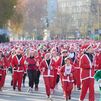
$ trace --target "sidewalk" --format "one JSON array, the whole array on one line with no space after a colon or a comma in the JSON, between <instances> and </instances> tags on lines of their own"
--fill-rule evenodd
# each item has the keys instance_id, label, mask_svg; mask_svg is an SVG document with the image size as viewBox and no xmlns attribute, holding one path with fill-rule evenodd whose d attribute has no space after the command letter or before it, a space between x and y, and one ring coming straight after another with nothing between
<instances>
[{"instance_id":1,"label":"sidewalk","mask_svg":"<svg viewBox=\"0 0 101 101\"><path fill-rule=\"evenodd\" d=\"M5 88L4 86L4 91L0 93L2 95L0 99L0 101L24 101L22 100L27 101L37 101L35 100L40 101L46 101L46 95L44 83L43 78L41 75L40 81L39 90L38 92L34 91L34 93L31 93L33 94L27 92L28 88L28 78L26 78L26 83L24 89L22 86L22 92L18 92L16 88L16 91L13 91L13 89L10 85L11 79L12 79L10 74L9 73L6 77ZM59 83L59 87L58 91L55 92L55 96L52 96L54 100L52 101L64 101L64 99L63 92L61 87L61 83ZM76 91L78 90L72 92L72 100L70 101L78 101L80 93L80 91ZM99 101L100 96L99 94L99 90L97 82L95 82L95 98L96 100L94 101ZM88 93L87 95L84 101L88 101ZM7 97L7 98L5 97L6 95Z\"/></svg>"}]
</instances>

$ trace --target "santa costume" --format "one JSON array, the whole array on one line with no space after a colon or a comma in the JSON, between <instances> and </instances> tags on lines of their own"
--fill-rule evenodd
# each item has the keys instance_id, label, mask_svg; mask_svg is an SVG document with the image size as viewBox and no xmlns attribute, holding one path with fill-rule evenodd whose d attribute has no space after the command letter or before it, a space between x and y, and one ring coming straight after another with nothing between
<instances>
[{"instance_id":1,"label":"santa costume","mask_svg":"<svg viewBox=\"0 0 101 101\"><path fill-rule=\"evenodd\" d=\"M17 50L17 54L12 58L12 62L13 72L13 90L15 90L17 86L18 83L18 91L21 91L21 87L23 78L24 72L26 72L25 59L22 54L23 50L22 52L22 49L18 48Z\"/></svg>"},{"instance_id":2,"label":"santa costume","mask_svg":"<svg viewBox=\"0 0 101 101\"><path fill-rule=\"evenodd\" d=\"M51 99L51 93L53 92L54 86L54 68L52 68L51 63L51 57L50 53L48 53L45 55L45 59L41 62L40 68L41 72L43 75L45 85L46 91L46 92L48 99Z\"/></svg>"},{"instance_id":3,"label":"santa costume","mask_svg":"<svg viewBox=\"0 0 101 101\"><path fill-rule=\"evenodd\" d=\"M4 86L5 81L6 73L8 66L7 60L5 56L4 56L2 51L0 51L0 91L2 91L2 89Z\"/></svg>"},{"instance_id":4,"label":"santa costume","mask_svg":"<svg viewBox=\"0 0 101 101\"><path fill-rule=\"evenodd\" d=\"M80 101L84 101L84 99L87 93L87 92L89 88L89 101L94 101L94 72L95 74L94 70L93 61L93 57L92 53L93 53L92 45L87 44L81 47L85 50L85 51L83 55L81 56L80 61L81 75L81 87L82 85L81 90L80 97Z\"/></svg>"},{"instance_id":5,"label":"santa costume","mask_svg":"<svg viewBox=\"0 0 101 101\"><path fill-rule=\"evenodd\" d=\"M65 65L61 67L63 68L60 69L60 72L62 80L62 84L63 90L65 97L66 101L70 100L71 98L71 94L73 87L73 81L74 83L73 76L73 71L74 71L73 67L70 63L70 58L68 57L66 58L65 59Z\"/></svg>"},{"instance_id":6,"label":"santa costume","mask_svg":"<svg viewBox=\"0 0 101 101\"><path fill-rule=\"evenodd\" d=\"M51 50L52 56L52 60L51 65L54 69L54 88L57 88L58 86L58 78L59 74L58 76L59 72L58 74L59 67L61 66L61 60L60 56L57 55L57 51L56 48L54 48Z\"/></svg>"},{"instance_id":7,"label":"santa costume","mask_svg":"<svg viewBox=\"0 0 101 101\"><path fill-rule=\"evenodd\" d=\"M35 90L38 89L37 86L38 88L37 84L38 86L37 81L37 71L38 67L37 66L37 62L34 56L35 52L34 50L30 50L30 55L26 60L27 66L27 70L29 82L29 87L28 92L32 92L31 93L33 92L33 87L35 84Z\"/></svg>"}]
</instances>

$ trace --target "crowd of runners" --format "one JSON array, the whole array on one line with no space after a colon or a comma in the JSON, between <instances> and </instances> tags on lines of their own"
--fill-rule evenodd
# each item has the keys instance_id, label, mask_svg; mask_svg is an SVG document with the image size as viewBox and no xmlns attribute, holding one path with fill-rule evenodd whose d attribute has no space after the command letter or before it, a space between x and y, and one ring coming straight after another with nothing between
<instances>
[{"instance_id":1,"label":"crowd of runners","mask_svg":"<svg viewBox=\"0 0 101 101\"><path fill-rule=\"evenodd\" d=\"M95 101L94 82L94 76L96 72L96 71L101 70L101 43L100 41L88 40L55 40L53 41L15 41L7 43L1 43L0 46L0 91L2 91L5 86L5 80L7 73L8 69L12 72L12 76L11 87L12 85L14 92L17 88L20 93L22 90L22 86L25 86L25 80L26 76L28 76L29 84L29 88L27 92L33 93L33 90L38 91L40 87L39 88L40 79L40 75L44 76L43 77L46 93L48 100L52 99L51 98L51 96L60 85L62 88L65 100L67 101L71 100L71 95L73 91L73 87L80 91L80 98L77 99L80 101L84 101L86 95L88 90L89 90L89 101Z\"/></svg>"}]
</instances>

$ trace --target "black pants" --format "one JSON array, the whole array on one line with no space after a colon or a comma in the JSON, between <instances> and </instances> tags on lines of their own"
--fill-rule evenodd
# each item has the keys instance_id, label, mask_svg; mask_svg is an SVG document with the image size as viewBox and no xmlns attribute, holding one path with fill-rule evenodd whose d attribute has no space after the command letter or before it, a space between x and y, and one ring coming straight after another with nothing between
<instances>
[{"instance_id":1,"label":"black pants","mask_svg":"<svg viewBox=\"0 0 101 101\"><path fill-rule=\"evenodd\" d=\"M23 84L25 84L25 80L27 75L26 72L23 77Z\"/></svg>"},{"instance_id":2,"label":"black pants","mask_svg":"<svg viewBox=\"0 0 101 101\"><path fill-rule=\"evenodd\" d=\"M60 80L60 75L57 75L56 84L58 84Z\"/></svg>"},{"instance_id":3,"label":"black pants","mask_svg":"<svg viewBox=\"0 0 101 101\"><path fill-rule=\"evenodd\" d=\"M36 76L37 74L36 79L36 83L38 86L40 78L40 74L41 74L39 70L35 72L37 72Z\"/></svg>"},{"instance_id":4,"label":"black pants","mask_svg":"<svg viewBox=\"0 0 101 101\"><path fill-rule=\"evenodd\" d=\"M28 73L29 83L29 87L33 88L34 84L37 85L37 71L35 70L29 70L27 71Z\"/></svg>"},{"instance_id":5,"label":"black pants","mask_svg":"<svg viewBox=\"0 0 101 101\"><path fill-rule=\"evenodd\" d=\"M8 72L9 70L12 75L13 71L13 70L11 66L10 66L8 70Z\"/></svg>"}]
</instances>

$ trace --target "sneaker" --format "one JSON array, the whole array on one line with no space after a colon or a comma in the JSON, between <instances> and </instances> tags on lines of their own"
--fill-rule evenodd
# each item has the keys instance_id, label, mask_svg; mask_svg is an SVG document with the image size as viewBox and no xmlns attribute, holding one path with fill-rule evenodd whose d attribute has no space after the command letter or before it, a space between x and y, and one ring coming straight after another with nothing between
<instances>
[{"instance_id":1,"label":"sneaker","mask_svg":"<svg viewBox=\"0 0 101 101\"><path fill-rule=\"evenodd\" d=\"M13 86L13 79L11 82L11 86Z\"/></svg>"},{"instance_id":2,"label":"sneaker","mask_svg":"<svg viewBox=\"0 0 101 101\"><path fill-rule=\"evenodd\" d=\"M47 96L47 101L50 101L50 96Z\"/></svg>"},{"instance_id":3,"label":"sneaker","mask_svg":"<svg viewBox=\"0 0 101 101\"><path fill-rule=\"evenodd\" d=\"M16 88L17 87L13 87L14 92Z\"/></svg>"},{"instance_id":4,"label":"sneaker","mask_svg":"<svg viewBox=\"0 0 101 101\"><path fill-rule=\"evenodd\" d=\"M38 84L35 84L35 91L38 91Z\"/></svg>"},{"instance_id":5,"label":"sneaker","mask_svg":"<svg viewBox=\"0 0 101 101\"><path fill-rule=\"evenodd\" d=\"M69 100L71 100L71 96L69 96Z\"/></svg>"},{"instance_id":6,"label":"sneaker","mask_svg":"<svg viewBox=\"0 0 101 101\"><path fill-rule=\"evenodd\" d=\"M31 88L30 91L30 93L33 93L33 88Z\"/></svg>"},{"instance_id":7,"label":"sneaker","mask_svg":"<svg viewBox=\"0 0 101 101\"><path fill-rule=\"evenodd\" d=\"M19 92L21 92L21 89L18 89Z\"/></svg>"},{"instance_id":8,"label":"sneaker","mask_svg":"<svg viewBox=\"0 0 101 101\"><path fill-rule=\"evenodd\" d=\"M80 86L79 88L78 86L77 90L81 90Z\"/></svg>"},{"instance_id":9,"label":"sneaker","mask_svg":"<svg viewBox=\"0 0 101 101\"><path fill-rule=\"evenodd\" d=\"M38 87L35 87L35 91L38 91Z\"/></svg>"},{"instance_id":10,"label":"sneaker","mask_svg":"<svg viewBox=\"0 0 101 101\"><path fill-rule=\"evenodd\" d=\"M54 92L54 89L51 89L51 93L53 96Z\"/></svg>"},{"instance_id":11,"label":"sneaker","mask_svg":"<svg viewBox=\"0 0 101 101\"><path fill-rule=\"evenodd\" d=\"M31 87L28 87L30 88L26 91L29 92L31 91Z\"/></svg>"},{"instance_id":12,"label":"sneaker","mask_svg":"<svg viewBox=\"0 0 101 101\"><path fill-rule=\"evenodd\" d=\"M66 101L69 101L68 97L67 96Z\"/></svg>"},{"instance_id":13,"label":"sneaker","mask_svg":"<svg viewBox=\"0 0 101 101\"><path fill-rule=\"evenodd\" d=\"M51 96L48 96L47 99L47 101L52 101L52 100Z\"/></svg>"}]
</instances>

